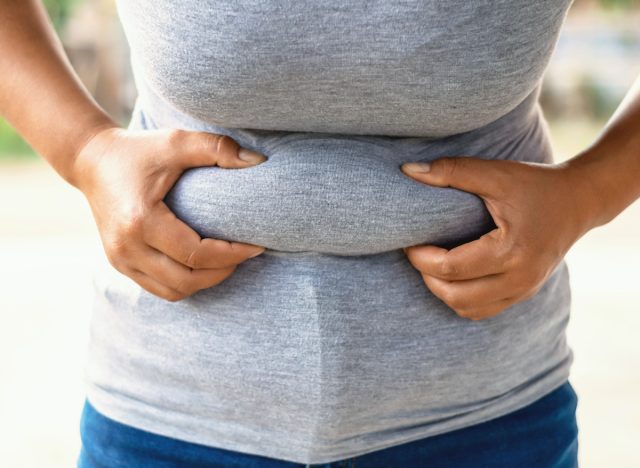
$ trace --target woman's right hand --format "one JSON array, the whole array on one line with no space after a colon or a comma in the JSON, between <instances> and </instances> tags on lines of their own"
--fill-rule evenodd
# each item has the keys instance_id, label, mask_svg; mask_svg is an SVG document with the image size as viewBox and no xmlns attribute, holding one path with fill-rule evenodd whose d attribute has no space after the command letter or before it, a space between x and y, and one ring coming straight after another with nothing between
<instances>
[{"instance_id":1,"label":"woman's right hand","mask_svg":"<svg viewBox=\"0 0 640 468\"><path fill-rule=\"evenodd\" d=\"M13 0L3 2L0 11L0 44L12 44L0 53L0 70L5 71L0 82L0 113L41 156L68 182L83 192L89 202L109 261L117 270L130 277L146 290L171 301L182 299L201 289L218 284L233 272L237 264L263 251L263 247L220 240L204 239L175 216L163 202L163 197L185 169L198 166L217 165L226 168L240 168L254 165L263 161L245 162L238 158L238 144L229 137L201 132L173 130L132 131L123 129L97 104L76 74L54 29L41 0Z\"/></svg>"},{"instance_id":2,"label":"woman's right hand","mask_svg":"<svg viewBox=\"0 0 640 468\"><path fill-rule=\"evenodd\" d=\"M238 264L263 252L265 247L243 243L204 238L175 216L162 200L183 172L188 168L215 165L225 168L236 169L253 166L265 161L266 157L242 148L231 137L211 133L167 129L136 131L115 127L108 127L97 131L78 152L73 162L73 177L77 186L88 200L108 259L112 266L150 292L169 301L181 300L202 289L216 285L232 274ZM248 160L241 159L239 154L248 154Z\"/></svg>"}]
</instances>

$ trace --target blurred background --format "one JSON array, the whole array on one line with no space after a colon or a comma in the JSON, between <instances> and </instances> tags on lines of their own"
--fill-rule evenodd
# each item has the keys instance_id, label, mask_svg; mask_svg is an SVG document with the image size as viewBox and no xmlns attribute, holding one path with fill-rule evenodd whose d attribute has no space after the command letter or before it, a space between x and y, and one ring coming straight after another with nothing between
<instances>
[{"instance_id":1,"label":"blurred background","mask_svg":"<svg viewBox=\"0 0 640 468\"><path fill-rule=\"evenodd\" d=\"M78 424L84 396L82 375L92 302L91 273L95 261L103 255L91 213L82 195L66 183L0 118L0 285L0 440L0 467L73 467L80 446ZM579 396L580 458L582 467L640 467L640 342L636 337L640 324L640 203L636 203L607 225L594 230L578 241L567 256L573 291L572 315L568 338L575 354L572 382ZM640 71L640 0L574 0L544 80L541 102L550 126L558 162L572 156L592 143ZM136 94L131 77L127 47L117 19L113 0L46 0L46 5L74 66L90 91L110 114L126 126Z\"/></svg>"}]
</instances>

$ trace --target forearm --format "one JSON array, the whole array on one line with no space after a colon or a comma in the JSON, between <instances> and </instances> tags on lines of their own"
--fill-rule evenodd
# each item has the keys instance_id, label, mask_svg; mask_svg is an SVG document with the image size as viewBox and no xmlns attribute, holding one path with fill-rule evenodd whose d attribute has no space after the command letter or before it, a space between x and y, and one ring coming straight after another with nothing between
<instances>
[{"instance_id":1,"label":"forearm","mask_svg":"<svg viewBox=\"0 0 640 468\"><path fill-rule=\"evenodd\" d=\"M75 156L84 143L100 129L117 125L95 101L74 72L41 2L37 0L6 0L0 9L0 43L3 47L0 56L0 68L3 72L0 81L0 112L6 119L25 139L65 180L74 185L73 163Z\"/></svg>"},{"instance_id":2,"label":"forearm","mask_svg":"<svg viewBox=\"0 0 640 468\"><path fill-rule=\"evenodd\" d=\"M589 147L568 161L568 165L580 181L578 185L582 187L587 201L585 208L591 212L591 221L592 227L604 225L613 219L640 196L640 75L631 88L598 137Z\"/></svg>"}]
</instances>

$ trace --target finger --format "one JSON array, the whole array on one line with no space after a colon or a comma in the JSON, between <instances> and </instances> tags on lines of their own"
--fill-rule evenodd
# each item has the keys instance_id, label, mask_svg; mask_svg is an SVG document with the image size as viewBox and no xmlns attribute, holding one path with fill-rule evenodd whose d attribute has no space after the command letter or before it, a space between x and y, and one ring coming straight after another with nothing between
<instances>
[{"instance_id":1,"label":"finger","mask_svg":"<svg viewBox=\"0 0 640 468\"><path fill-rule=\"evenodd\" d=\"M486 318L496 315L503 312L508 308L516 304L527 300L539 292L541 286L517 293L490 303L466 308L455 311L460 315L475 320Z\"/></svg>"},{"instance_id":2,"label":"finger","mask_svg":"<svg viewBox=\"0 0 640 468\"><path fill-rule=\"evenodd\" d=\"M242 168L258 164L267 160L266 156L242 147L229 136L201 131L194 131L174 130L171 134L171 145L175 148L176 152L167 152L166 156L169 158L167 162L182 170L194 167L217 165L224 168Z\"/></svg>"},{"instance_id":3,"label":"finger","mask_svg":"<svg viewBox=\"0 0 640 468\"><path fill-rule=\"evenodd\" d=\"M418 181L431 185L443 187L453 187L488 198L499 198L507 181L506 167L511 161L499 160L491 160L468 156L460 156L456 157L443 157L429 162L425 161L405 163L400 168L405 174Z\"/></svg>"},{"instance_id":4,"label":"finger","mask_svg":"<svg viewBox=\"0 0 640 468\"><path fill-rule=\"evenodd\" d=\"M471 280L457 281L449 281L427 275L422 275L424 281L432 293L453 309L463 311L486 306L493 303L513 296L515 292L506 274L499 274Z\"/></svg>"},{"instance_id":5,"label":"finger","mask_svg":"<svg viewBox=\"0 0 640 468\"><path fill-rule=\"evenodd\" d=\"M492 303L481 306L474 307L456 311L456 313L462 317L472 320L483 320L497 315L506 311L506 309L515 304L517 301L515 297L508 297L510 298L501 299Z\"/></svg>"},{"instance_id":6,"label":"finger","mask_svg":"<svg viewBox=\"0 0 640 468\"><path fill-rule=\"evenodd\" d=\"M215 286L232 274L236 267L235 265L221 269L203 269L193 270L177 262L160 252L149 247L143 251L135 268L144 273L159 283L182 294L190 295L200 290Z\"/></svg>"},{"instance_id":7,"label":"finger","mask_svg":"<svg viewBox=\"0 0 640 468\"><path fill-rule=\"evenodd\" d=\"M405 252L411 264L421 273L447 280L466 280L504 272L507 270L505 250L501 245L499 229L495 229L475 240L461 245L450 250L431 245L419 245L405 248Z\"/></svg>"},{"instance_id":8,"label":"finger","mask_svg":"<svg viewBox=\"0 0 640 468\"><path fill-rule=\"evenodd\" d=\"M132 269L125 272L127 276L128 276L144 289L150 293L161 298L171 301L176 301L186 297L184 294L172 289L150 277L141 271L136 269Z\"/></svg>"},{"instance_id":9,"label":"finger","mask_svg":"<svg viewBox=\"0 0 640 468\"><path fill-rule=\"evenodd\" d=\"M250 244L207 238L201 238L199 234L176 216L164 202L159 202L154 209L153 214L147 218L147 224L144 230L144 240L150 246L167 255L176 261L190 268L197 269L224 268L241 263L249 258L264 252L264 247Z\"/></svg>"}]
</instances>

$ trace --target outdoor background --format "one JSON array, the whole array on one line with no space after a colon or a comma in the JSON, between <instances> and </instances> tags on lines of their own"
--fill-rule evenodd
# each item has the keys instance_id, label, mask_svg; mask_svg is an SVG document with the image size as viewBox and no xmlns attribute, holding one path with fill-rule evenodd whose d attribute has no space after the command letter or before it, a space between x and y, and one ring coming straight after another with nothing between
<instances>
[{"instance_id":1,"label":"outdoor background","mask_svg":"<svg viewBox=\"0 0 640 468\"><path fill-rule=\"evenodd\" d=\"M104 256L89 208L81 194L67 184L25 144L4 120L0 119L0 436L0 467L72 467L79 449L78 423L84 396L82 375L91 309L91 271L95 260ZM573 294L572 318L569 327L569 343L576 354L571 380L579 396L580 453L581 467L640 467L640 339L640 203L636 203L612 222L585 235L568 254ZM592 143L640 70L640 0L575 0L545 76L542 106L550 123L557 161L571 157ZM115 118L126 125L135 95L128 64L127 50L112 0L45 1L75 67L92 93Z\"/></svg>"}]
</instances>

